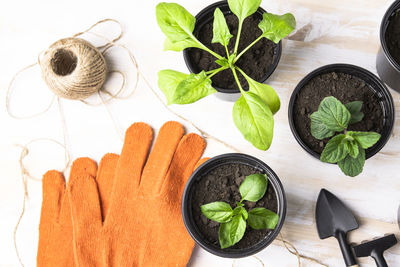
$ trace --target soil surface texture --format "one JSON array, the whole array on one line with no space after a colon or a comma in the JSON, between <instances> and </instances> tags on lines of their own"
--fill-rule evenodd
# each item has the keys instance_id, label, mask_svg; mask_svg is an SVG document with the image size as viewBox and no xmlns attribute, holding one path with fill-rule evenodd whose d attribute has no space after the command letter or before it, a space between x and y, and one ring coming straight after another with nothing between
<instances>
[{"instance_id":1,"label":"soil surface texture","mask_svg":"<svg viewBox=\"0 0 400 267\"><path fill-rule=\"evenodd\" d=\"M231 163L220 166L212 170L196 183L193 190L192 201L192 209L195 222L200 232L209 243L215 245L216 249L221 249L218 236L219 224L206 218L202 213L200 207L202 205L217 201L223 201L230 204L233 209L237 203L242 199L238 188L248 174L263 173L259 170L247 165L235 163ZM244 236L238 243L228 249L241 249L251 247L264 239L271 230L255 230L247 226ZM263 207L275 212L277 212L277 199L274 191L272 185L268 184L267 190L264 196L257 203L246 201L243 202L247 211L256 207Z\"/></svg>"},{"instance_id":2,"label":"soil surface texture","mask_svg":"<svg viewBox=\"0 0 400 267\"><path fill-rule=\"evenodd\" d=\"M374 92L372 88L361 79L357 77L348 74L332 72L332 73L323 74L314 78L299 91L296 98L293 111L294 123L300 137L312 150L321 154L326 144L331 139L318 140L311 135L310 127L311 123L310 116L313 112L317 111L320 103L326 96L334 96L344 104L354 101L363 101L362 112L364 113L364 117L362 121L354 124L349 125L348 130L355 131L373 131L378 133L382 132L384 120L384 116L378 96Z\"/></svg>"},{"instance_id":3,"label":"soil surface texture","mask_svg":"<svg viewBox=\"0 0 400 267\"><path fill-rule=\"evenodd\" d=\"M277 45L266 38L263 38L259 41L247 51L241 57L236 63L248 76L257 81L261 80L271 68L275 58L275 52ZM245 19L243 25L238 48L238 54L263 33L257 26L263 17L256 13ZM190 48L189 53L189 57L195 65L199 67L198 72L202 70L208 71L221 67L215 62L216 58L207 52L197 48ZM224 47L219 43L211 43L213 36L213 18L201 28L195 35L201 42L209 48L222 56L226 57L226 52ZM237 85L231 70L227 69L219 73L212 77L213 86L226 89L238 89ZM229 53L233 53L238 29L238 18L233 14L229 14L225 16L229 30L233 36L230 40L228 47ZM242 87L247 89L248 85L244 77L237 71Z\"/></svg>"},{"instance_id":4,"label":"soil surface texture","mask_svg":"<svg viewBox=\"0 0 400 267\"><path fill-rule=\"evenodd\" d=\"M390 54L399 65L400 63L400 11L397 11L395 15L391 17L388 27L385 34L386 43Z\"/></svg>"}]
</instances>

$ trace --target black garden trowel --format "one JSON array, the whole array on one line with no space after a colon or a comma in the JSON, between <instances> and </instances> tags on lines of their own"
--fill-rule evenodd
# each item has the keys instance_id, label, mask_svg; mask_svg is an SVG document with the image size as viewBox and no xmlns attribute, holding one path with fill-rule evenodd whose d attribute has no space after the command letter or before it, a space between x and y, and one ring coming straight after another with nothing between
<instances>
[{"instance_id":1,"label":"black garden trowel","mask_svg":"<svg viewBox=\"0 0 400 267\"><path fill-rule=\"evenodd\" d=\"M352 212L334 195L325 189L322 189L319 194L316 206L316 222L318 233L320 238L323 239L333 236L338 240L344 259L346 266L350 266L357 267L357 264L351 248L347 241L347 233L358 228L359 226Z\"/></svg>"},{"instance_id":2,"label":"black garden trowel","mask_svg":"<svg viewBox=\"0 0 400 267\"><path fill-rule=\"evenodd\" d=\"M394 234L392 234L367 242L365 242L361 244L354 247L354 251L357 257L365 257L369 256L373 257L378 267L388 267L388 266L383 256L384 251L390 248L396 244L397 244L397 240Z\"/></svg>"}]
</instances>

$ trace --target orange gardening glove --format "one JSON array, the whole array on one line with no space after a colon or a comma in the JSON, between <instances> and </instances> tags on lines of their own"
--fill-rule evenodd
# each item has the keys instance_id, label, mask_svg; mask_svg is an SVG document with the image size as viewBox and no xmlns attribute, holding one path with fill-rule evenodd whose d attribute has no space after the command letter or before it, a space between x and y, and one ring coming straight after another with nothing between
<instances>
[{"instance_id":1,"label":"orange gardening glove","mask_svg":"<svg viewBox=\"0 0 400 267\"><path fill-rule=\"evenodd\" d=\"M195 134L188 134L182 138L184 131L182 125L176 122L167 122L160 130L152 152L148 155L153 137L152 129L145 123L135 123L126 132L124 144L116 169L108 213L103 222L96 181L89 175L77 177L70 186L68 193L71 205L71 209L74 232L74 252L77 266L122 266L185 266L190 258L194 245L193 241L186 231L181 216L181 198L185 184L205 149L205 141L199 136Z\"/></svg>"},{"instance_id":2,"label":"orange gardening glove","mask_svg":"<svg viewBox=\"0 0 400 267\"><path fill-rule=\"evenodd\" d=\"M37 266L58 266L62 267L67 266L74 266L73 245L72 239L73 235L71 212L70 206L65 187L65 180L62 174L57 171L48 171L43 178L43 198L39 230L39 241L37 259ZM100 197L103 215L107 212L115 169L119 156L114 154L106 154L101 161L97 175L97 183L101 193ZM76 159L71 168L70 176L68 184L72 183L78 177L83 174L86 175L96 176L97 166L95 162L87 158Z\"/></svg>"}]
</instances>

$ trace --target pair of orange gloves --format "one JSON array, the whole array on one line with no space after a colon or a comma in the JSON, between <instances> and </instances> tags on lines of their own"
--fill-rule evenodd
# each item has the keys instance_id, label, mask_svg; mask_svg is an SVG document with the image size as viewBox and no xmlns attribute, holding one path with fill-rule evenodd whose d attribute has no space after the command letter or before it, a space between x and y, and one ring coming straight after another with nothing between
<instances>
[{"instance_id":1,"label":"pair of orange gloves","mask_svg":"<svg viewBox=\"0 0 400 267\"><path fill-rule=\"evenodd\" d=\"M107 154L101 160L98 169L96 163L88 158L78 158L72 165L67 188L63 175L56 171L50 171L45 174L43 180L43 199L39 230L39 243L37 259L37 266L82 266L86 267L127 266L185 266L190 258L194 243L186 231L181 216L181 199L185 183L195 168L207 159L199 160L206 146L204 139L194 133L183 136L184 130L181 124L172 121L164 124L160 130L151 152L149 153L153 138L153 130L145 123L135 123L127 130L121 155Z\"/></svg>"}]
</instances>

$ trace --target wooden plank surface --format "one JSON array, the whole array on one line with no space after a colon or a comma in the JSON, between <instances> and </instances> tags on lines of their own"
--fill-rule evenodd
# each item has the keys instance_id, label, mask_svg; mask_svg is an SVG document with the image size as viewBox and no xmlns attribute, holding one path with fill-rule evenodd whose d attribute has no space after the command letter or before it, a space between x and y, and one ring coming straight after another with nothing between
<instances>
[{"instance_id":1,"label":"wooden plank surface","mask_svg":"<svg viewBox=\"0 0 400 267\"><path fill-rule=\"evenodd\" d=\"M171 107L174 111L194 122L200 128L244 152L260 158L273 168L281 179L286 191L288 203L288 212L282 233L302 254L316 258L329 266L343 266L343 261L336 240L332 238L323 241L318 238L313 217L316 197L323 186L338 195L356 214L361 227L350 235L351 242L358 242L388 233L394 233L400 238L397 222L397 209L400 202L400 96L399 92L391 91L395 102L397 119L391 139L380 153L367 161L364 172L356 178L345 177L337 167L322 163L308 155L296 142L288 126L287 109L291 93L298 82L309 72L322 65L333 63L349 63L361 66L375 73L375 59L379 46L379 28L381 19L392 0L341 0L331 1L309 0L263 0L262 7L269 11L279 13L291 12L296 16L298 26L296 32L283 42L283 54L277 70L267 82L277 90L281 100L281 109L274 118L276 123L273 144L268 152L258 151L245 141L235 127L231 118L232 103L223 101L211 96L192 105ZM187 72L181 54L162 51L163 35L155 23L154 8L159 1L106 1L86 2L74 0L64 4L47 0L39 4L28 1L11 1L0 12L0 34L3 46L0 50L0 96L3 104L8 81L18 69L36 60L36 55L54 41L84 29L101 18L112 17L122 22L125 34L121 42L134 51L142 72L157 91L157 71L166 67ZM120 134L134 121L146 121L157 131L164 121L178 118L167 112L154 96L142 80L133 97L127 100L112 101L108 107L117 125L117 132L105 108L88 106L76 101L62 101L68 130L69 149L73 157L90 156L98 161L105 152L119 152L121 145ZM22 188L18 163L20 149L13 144L23 144L34 138L41 137L53 138L62 141L62 132L57 106L53 106L45 115L29 120L12 120L2 107L0 114L1 128L0 135L0 235L1 266L18 266L13 246L13 231L22 203ZM35 266L41 199L41 182L29 181L30 196L27 213L21 223L17 238L22 258L26 266ZM19 83L21 90L16 92L12 105L14 111L28 113L45 105L49 97L47 90L40 80L40 74L37 68L25 74ZM26 163L37 177L47 169L63 166L63 150L45 143L33 147ZM188 266L257 266L258 261L251 257L234 262L229 259L218 258L197 247ZM298 260L283 248L281 241L275 241L272 245L256 255L268 266L296 266ZM127 73L130 89L134 81L135 74L124 51L115 51L110 54L111 64ZM179 0L193 15L214 1ZM233 151L209 139L205 156L212 156ZM386 254L389 266L400 266L400 245L389 250ZM361 266L375 266L371 259L361 259ZM116 86L120 80L114 76L109 86ZM318 266L307 261L302 261L303 266ZM188 131L196 131L191 125L185 124ZM115 31L107 28L106 33Z\"/></svg>"}]
</instances>

